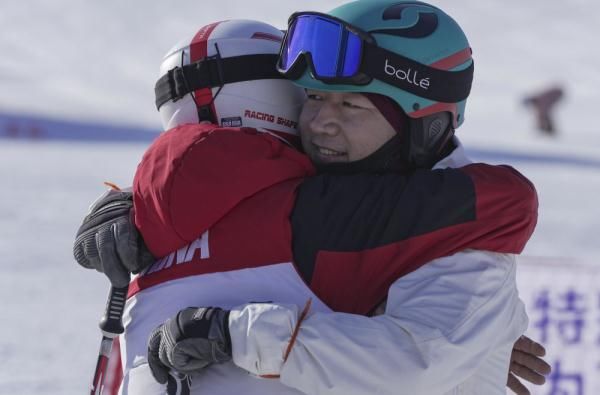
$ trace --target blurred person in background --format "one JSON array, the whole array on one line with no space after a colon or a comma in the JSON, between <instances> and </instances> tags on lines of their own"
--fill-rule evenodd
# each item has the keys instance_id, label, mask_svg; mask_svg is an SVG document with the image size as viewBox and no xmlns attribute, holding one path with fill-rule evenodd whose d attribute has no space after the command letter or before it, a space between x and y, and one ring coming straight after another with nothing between
<instances>
[{"instance_id":1,"label":"blurred person in background","mask_svg":"<svg viewBox=\"0 0 600 395\"><path fill-rule=\"evenodd\" d=\"M323 191L327 191L327 189L333 189L335 193L335 177L332 177L330 174L353 174L362 172L379 174L395 170L398 174L411 174L414 177L423 174L415 170L419 168L430 168L433 162L430 162L443 157L452 158L444 164L448 165L457 164L452 162L457 160L456 151L462 155L461 150L456 146L449 147L448 145L451 141L458 146L457 140L452 138L454 122L450 121L451 116L447 116L446 123L443 122L443 116L440 115L438 119L436 113L429 114L432 115L434 119L424 119L420 121L429 121L435 123L434 128L437 128L443 138L439 141L435 140L424 141L429 144L438 143L439 145L434 152L427 152L427 149L413 152L419 159L403 156L400 147L403 145L399 143L398 139L395 137L403 135L406 138L405 132L408 134L410 132L417 133L419 129L412 129L411 127L418 127L418 125L410 125L412 120L407 118L405 112L400 107L396 107L393 100L389 100L389 98L395 99L392 95L382 95L378 92L371 92L368 89L364 91L357 89L351 93L340 94L334 90L333 92L314 90L315 85L308 88L313 88L313 90L309 90L309 100L305 106L301 117L301 126L304 147L316 164L323 176L316 177L313 183L305 183L300 186L295 208L292 213L292 229L295 231L293 235L294 244L304 247L299 251L297 246L294 247L294 260L298 266L304 280L310 284L313 291L315 287L319 291L315 292L316 296L321 296L319 293L323 294L322 298L328 305L336 305L336 303L341 307L339 311L348 310L348 312L367 314L367 310L372 310L374 306L384 297L387 287L378 290L371 295L367 292L366 295L344 295L358 285L359 288L366 285L373 287L373 284L360 283L348 285L348 284L336 284L335 282L333 285L339 286L339 288L344 289L344 285L346 285L346 290L337 294L335 292L327 292L329 290L325 288L320 290L318 284L315 284L315 273L308 273L315 270L315 257L305 252L312 250L314 255L315 242L310 240L312 236L317 239L328 236L322 232L331 230L331 225L327 228L328 214L333 208L324 203L324 211L319 211L318 204L323 202L318 202L323 197ZM212 230L211 233L211 243L208 242L209 233L206 228L206 239L203 236L198 239L197 236L203 232L200 228L200 218L193 213L194 206L199 204L202 206L202 193L207 194L198 188L187 189L187 195L190 196L188 201L177 200L178 203L182 203L183 209L179 204L177 210L182 210L179 212L189 216L189 218L179 218L172 217L175 213L172 212L173 207L169 207L164 205L168 202L162 201L161 193L170 192L164 196L169 196L169 199L177 194L172 192L177 192L182 196L186 188L184 184L179 190L166 185L166 181L173 182L179 178L168 178L174 170L170 163L167 160L168 156L156 154L175 153L176 155L173 157L178 159L189 159L179 151L177 149L177 140L181 140L180 144L183 148L189 146L190 139L178 138L172 132L170 136L167 132L162 141L162 147L159 142L154 145L154 151L151 150L144 159L140 168L142 171L147 167L151 170L145 174L150 174L149 179L152 181L150 184L144 184L144 182L136 183L136 190L143 197L146 192L146 202L142 197L141 202L136 208L144 208L146 205L158 212L159 218L168 219L171 223L167 224L160 221L139 226L147 242L149 241L150 248L160 249L168 248L172 243L190 242L197 239L196 247L186 249L188 255L190 250L192 253L191 260L194 259L194 251L199 250L201 255L199 258L202 258L202 251L204 251L210 246L212 252L214 252ZM239 365L244 363L235 358L235 344L231 344L231 339L227 340L227 330L232 321L225 317L231 314L218 309L192 309L185 310L177 314L177 319L171 320L169 325L164 325L158 331L155 331L151 342L151 355L156 357L153 362L151 357L151 365L154 363L155 367L153 372L157 378L164 379L164 367L173 367L176 368L181 366L168 366L173 363L181 363L173 360L173 357L177 352L184 352L178 356L185 355L189 350L201 350L203 346L197 346L203 344L213 351L212 357L215 356L214 350L224 351L214 345L219 344L228 350L228 344L233 346L233 362ZM174 255L169 264L167 259L157 263L154 268L144 273L134 281L138 280L135 286L142 287L145 279L150 281L146 285L148 288L145 292L141 288L138 291L141 291L137 296L138 298L132 310L137 308L137 311L129 311L130 316L136 316L136 320L145 317L145 313L151 315L151 310L158 310L159 307L166 307L167 302L173 304L174 301L178 302L175 304L180 305L180 301L177 296L165 297L170 294L169 289L172 291L174 284L167 284L163 289L165 293L162 297L154 298L148 295L156 294L161 291L157 290L159 287L151 287L162 282L160 276L164 276L170 270L172 275L179 276L180 279L190 275L189 271L186 273L183 265L179 266L173 263ZM359 340L371 342L375 340L368 336L361 336L359 328L368 329L369 325L374 325L373 330L377 330L378 327L384 329L384 331L390 330L390 334L394 334L394 331L389 328L404 328L406 330L408 328L405 322L402 321L410 317L407 316L403 317L400 307L401 305L396 298L392 298L391 302L388 300L387 313L378 321L375 319L360 317L353 318L346 314L338 317L336 314L325 311L321 323L325 325L326 329L329 324L335 324L335 320L341 318L348 318L351 322L356 319L358 325L354 328L357 329L357 344L351 344L348 350L343 350L343 347L338 351L351 353L366 345ZM434 262L410 274L412 280L406 280L405 285L412 282L427 281L433 283L430 289L414 290L418 292L423 291L424 295L435 289L435 287L441 285L439 283L436 284L435 278L439 277L440 267L445 267L448 270L455 266L450 260ZM331 111L332 109L338 110L336 115L334 110L333 121L331 121L338 129L328 132L345 137L342 138L343 143L335 147L321 146L315 143L315 136L324 135L323 125L319 125L319 122L323 122L324 110L323 107L329 107L327 110ZM285 326L286 328L293 329L294 325L290 325L294 319L292 314L289 313L298 310L293 308L287 309L282 305L264 304L264 305L256 304L245 307L239 310L239 316L238 323L243 322L244 310L260 314L255 315L259 320L253 323L260 322L260 317L268 317L272 312L281 313L290 320ZM295 356L294 352L298 348L305 348L306 350L311 350L310 345L303 343L303 331L310 330L310 326L313 323L319 326L319 319L317 317L320 315L316 314L310 317L301 326L296 339L296 346L291 349L290 359L293 356L297 358L302 358ZM181 180L187 180L190 184L194 184L194 179L190 175L203 176L203 173L206 173L212 163L209 160L215 156L202 159L206 161L204 166L202 160L193 162L195 168L203 171L196 174L192 173L187 173L181 169L185 169L183 165L176 170L184 175ZM347 229L346 233L339 224L334 228L340 234L336 241L336 238L329 239L333 242L339 242L344 239L344 234L349 234L352 236L352 232L357 239L359 237L362 226L371 225L365 222L357 221L361 226L352 229ZM351 188L346 187L340 191L347 194L350 191L353 193L360 191L366 185L373 186L373 184L365 184L365 177L358 177L353 179ZM185 364L189 363L194 365L190 371L199 370L200 365L206 365L207 363L222 362L228 359L227 352L220 356L223 357L223 360L200 361L198 366L197 359L195 363L193 358L183 364L185 372L190 367ZM383 345L386 341L390 341L389 346L398 346L399 344L413 344L411 340L403 339L404 333L397 334L397 337L379 339ZM117 255L115 259L100 259L99 261L102 262L94 267L99 268L109 274L111 270L111 263L118 262L117 267L120 263ZM486 261L476 252L464 252L464 256L449 257L454 261L465 261L463 268L466 269L469 267L469 254L475 254L478 258L476 260ZM203 333L205 334L211 332L210 328L224 328L221 334L224 338L221 339L204 339L202 336L194 336ZM218 119L218 124L226 124L232 126L232 124L244 118L244 116L237 117L215 117L213 112L213 119ZM197 297L199 290L188 286L188 294L196 294L196 299L210 304L210 300L219 299L219 297L204 295L199 298ZM403 299L402 292L399 289L402 289L402 278L392 285L392 295L399 299ZM452 310L456 310L457 306L451 304L446 306L441 300L439 306L437 306L437 312L434 309L430 312L431 315L440 314L440 309L442 311L449 306L451 308L446 310L446 315ZM451 385L452 381L444 382L443 384L432 382L428 383L428 389L422 388L425 393L437 393L437 387L435 385ZM210 135L198 135L199 138L195 142L199 147L204 142L211 141L212 138L217 138L218 133L213 133ZM255 368L262 369L277 368L277 363L270 365L268 361L254 361ZM180 114L190 107L187 107L182 102L173 101L175 110L173 114ZM193 104L192 114L203 114L202 105L198 105L198 95L196 91L196 101ZM353 240L354 245L350 244L351 247L358 248L359 251L368 247L368 242ZM111 226L115 224L114 222L108 229L112 230L108 233L114 236L116 232L117 236L113 238L119 240L119 236L123 236L126 233L119 233L118 227ZM344 196L344 193L339 195L342 197L338 199L331 199L333 202L339 202L342 207L345 201L352 201L351 196ZM152 300L152 303L147 303L146 307L149 311L145 311L139 306L142 302L140 299L145 294L148 299ZM419 393L420 390L413 382L405 381L405 384L409 388L411 393ZM353 134L362 129L370 131L364 140L356 140L356 137L361 135ZM330 334L333 336L339 330L346 326L344 324L336 326L334 325L330 329ZM387 273L391 277L380 281L393 283L399 273ZM218 108L217 99L209 96L207 101L216 109ZM287 339L282 341L276 340L278 343L288 343L292 333L281 333L281 335ZM305 385L319 385L319 381L307 377ZM261 118L264 122L266 112L254 112L254 119ZM480 267L484 272L495 266L494 263L487 263ZM352 115L352 111L359 114L360 117L354 117L351 123L348 120L343 118L348 115ZM403 353L409 350L399 352L399 356L388 355L384 357L401 360ZM478 379L477 377L471 377L466 381L467 385L474 385ZM426 200L420 202L421 205L416 207L420 207L425 210L435 206L427 206ZM377 212L378 206L367 207L371 215ZM502 266L507 270L514 264L503 262L497 266ZM431 269L427 272L421 272L431 265L441 265L437 269ZM367 378L365 385L373 385L375 381L368 381L376 378L371 376ZM433 250L437 250L438 254L443 248L436 245L428 247ZM180 331L179 335L187 338L180 339L169 331ZM184 237L182 240L181 235L184 229L186 235L188 232L190 236L186 241ZM248 358L247 363L254 356L247 352L242 358ZM321 390L313 388L305 393L320 393ZM506 292L507 295L514 295L511 287L507 287ZM176 221L184 221L178 223L184 227L175 229L174 225ZM217 173L222 176L227 174L222 172L228 168L218 169ZM385 235L390 230L386 228L381 228L379 233L383 233ZM377 129L369 130L363 127L377 125ZM259 338L263 337L267 343L271 340L263 336L266 335L258 333ZM227 303L222 300L222 294L221 301L217 300L215 304L220 304L222 306ZM334 375L326 379L335 379L335 370L327 373ZM416 365L413 369L417 368L413 373L419 375L419 372L423 374ZM450 281L446 284L447 287L453 281L450 280L452 277L449 273L447 278ZM205 281L213 281L214 279L207 275L205 277ZM156 178L157 170L161 169L166 172L158 175ZM244 380L239 383L241 386L250 385ZM315 215L316 221L312 222L315 218L311 218L311 221L307 221L306 218ZM115 250L121 252L120 248L124 246L117 244ZM427 330L417 335L427 337ZM302 365L309 368L310 364L303 360ZM504 240L508 240L516 235L503 235L507 237ZM139 325L141 324L134 320L131 321L131 325ZM277 133L279 131L271 130L272 135L282 135ZM336 335L349 335L344 330ZM452 115L457 120L460 115L458 112ZM141 185L146 186L146 191L137 188ZM407 272L416 269L416 267L405 268ZM434 183L432 184L423 184L422 187L438 185ZM479 366L473 366L471 372L478 370ZM262 248L272 248L269 242L265 247L263 244ZM440 350L438 352L443 353L443 344L440 343ZM415 355L420 355L412 353L418 350L412 350L410 353L414 359ZM139 211L136 212L136 222L140 217ZM480 334L479 341L485 337L485 333ZM477 342L476 338L468 339L469 342ZM242 112L237 109L239 115L246 114L245 110ZM139 181L141 178L139 170L136 177ZM301 236L303 233L305 240L296 236L299 233ZM346 151L340 151L340 145L343 145ZM202 218L204 225L206 221L210 222L210 219ZM410 357L405 361L408 364L412 363ZM476 171L470 175L477 179ZM430 271L437 271L438 275L434 276ZM177 264L186 262L184 257L181 263L178 258ZM407 254L411 248L406 249L406 245L403 246ZM340 391L343 391L343 386L336 386ZM200 115L192 121L200 121ZM168 339L175 339L174 343L169 343ZM423 122L420 127L424 129L426 122ZM254 371L253 373L262 374L266 372ZM141 266L133 269L135 271L141 270ZM346 176L337 176L339 179L345 179ZM205 265L210 264L210 260L202 263ZM326 335L322 344L327 344ZM351 369L354 365L348 361L348 364ZM111 255L100 253L100 257ZM452 356L450 353L445 358L451 359ZM275 32L264 35L266 37L270 34L276 36ZM347 127L344 129L339 128L342 124ZM414 3L406 3L414 8ZM227 86L222 86L224 94ZM368 177L377 179L378 177L372 175ZM111 246L110 241L103 246ZM252 341L252 336L244 341ZM202 185L199 182L197 186L212 186L208 185ZM494 348L492 345L486 345L487 348ZM457 244L455 247L456 250L461 249ZM264 287L264 279L261 280L262 287ZM389 349L392 354L394 351L393 347ZM193 192L197 192L199 196L194 196ZM327 201L327 194L324 195L324 200ZM257 330L257 327L245 329ZM439 216L443 211L436 211ZM325 284L331 286L332 284L326 281ZM277 142L276 140L270 141L270 144ZM466 307L461 305L459 311ZM462 353L468 353L466 350L461 350ZM456 207L450 206L451 209L456 210ZM127 268L131 266L121 266L121 268ZM159 251L156 255L163 256ZM243 135L238 130L237 135ZM337 195L333 193L330 196L335 197ZM369 291L365 288L361 289L362 291ZM340 360L335 363L340 366ZM441 369L444 366L440 364L438 366ZM283 393L280 388L277 393ZM419 148L418 142L416 143L416 148ZM403 365L396 365L397 369ZM509 204L508 206L514 208L516 207ZM298 256L298 254L304 254L305 256ZM342 296L346 297L336 301ZM504 371L504 378L506 377L506 371ZM353 92L361 92L361 95ZM431 132L431 124L428 129ZM419 197L427 196L427 193ZM304 205L298 203L304 201ZM146 234L143 227L146 226ZM294 230L300 229L300 233ZM88 246L88 250L94 246ZM215 284L208 288L214 288ZM427 320L426 315L422 319ZM322 362L328 362L326 358ZM463 372L460 374L469 376ZM233 160L237 158L226 158ZM164 179L160 177L165 174ZM206 215L207 211L201 213ZM515 244L514 239L510 241ZM321 306L316 310L324 308ZM291 386L298 388L295 384ZM180 57L180 60L183 61L183 57ZM360 214L360 211L353 213ZM361 218L359 215L354 218ZM259 296L253 293L254 297ZM411 306L404 306L403 309ZM305 175L310 175L310 171ZM480 190L477 191L479 197ZM281 362L278 358L276 362ZM445 373L447 369L442 369ZM206 376L206 372L201 373ZM282 377L282 382L286 377ZM362 120L364 123L357 122ZM397 181L400 186L402 183ZM350 214L346 213L347 218ZM172 304L168 307L173 308ZM334 322L329 321L333 318ZM260 346L259 342L255 345ZM252 111L249 116L252 117ZM390 183L389 179L385 181ZM319 194L313 193L319 191ZM210 209L210 206L207 206L207 209ZM302 226L305 230L302 232ZM516 247L517 250L522 247ZM430 252L435 255L436 252ZM495 254L488 253L491 256ZM240 295L234 295L239 298ZM364 298L356 296L365 296ZM505 357L508 358L505 351ZM273 384L264 384L264 385L273 385ZM189 170L190 164L187 165ZM337 275L343 274L338 272ZM504 330L509 328L503 327ZM205 48L209 47L205 44ZM225 59L226 55L222 55ZM227 154L227 152L219 152ZM175 248L181 247L183 244ZM173 248L170 249L167 252L171 251ZM365 253L367 257L370 255ZM467 62L470 60L470 55ZM190 82L183 80L186 83ZM226 95L221 96L226 98ZM444 166L439 166L440 169ZM365 207L362 207L363 212ZM219 219L216 217L213 220ZM217 224L222 223L217 221ZM524 226L521 221L521 226ZM515 246L510 247L515 249ZM209 259L207 256L204 259ZM469 296L464 296L469 299ZM457 297L457 302L460 299ZM421 298L421 303L424 299ZM422 309L426 306L421 306ZM206 332L205 329L210 329ZM289 361L286 366L289 366ZM346 368L344 365L341 368ZM290 375L286 376L289 379ZM308 16L311 14L304 14ZM259 113L263 115L256 115ZM160 165L167 165L162 167ZM96 207L100 208L102 205ZM92 228L98 230L99 228ZM153 231L155 235L152 236ZM409 374L408 371L404 373ZM211 111L209 108L208 113ZM155 236L158 234L160 237ZM299 303L297 300L294 302ZM400 176L397 176L401 180ZM385 196L385 190L383 190ZM102 251L102 245L100 251ZM298 321L298 317L295 318ZM335 355L332 356L335 359Z\"/></svg>"},{"instance_id":2,"label":"blurred person in background","mask_svg":"<svg viewBox=\"0 0 600 395\"><path fill-rule=\"evenodd\" d=\"M549 136L556 136L557 132L553 112L555 110L556 106L564 97L564 91L562 87L558 86L554 86L527 97L523 101L524 105L529 108L534 112L536 119L536 126L540 131Z\"/></svg>"}]
</instances>

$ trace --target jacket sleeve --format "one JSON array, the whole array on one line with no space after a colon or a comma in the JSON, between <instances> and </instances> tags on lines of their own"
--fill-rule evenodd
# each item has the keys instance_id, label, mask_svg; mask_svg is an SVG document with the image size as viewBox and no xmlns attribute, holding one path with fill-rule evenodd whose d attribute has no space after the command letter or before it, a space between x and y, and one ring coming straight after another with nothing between
<instances>
[{"instance_id":1,"label":"jacket sleeve","mask_svg":"<svg viewBox=\"0 0 600 395\"><path fill-rule=\"evenodd\" d=\"M279 375L282 383L308 394L392 394L403 393L402 388L415 395L438 393L445 393L472 375L493 350L504 347L509 356L513 343L526 330L527 319L522 302L518 298L515 281L515 260L513 255L473 251L465 251L450 257L440 258L396 281L389 291L388 304L384 315L372 318L344 313L315 313L302 322L288 359L284 362L282 354L290 342L293 329L297 325L299 307L267 304L246 305L232 311L230 321L234 364L256 375ZM508 366L499 370L499 385L504 386Z\"/></svg>"}]
</instances>

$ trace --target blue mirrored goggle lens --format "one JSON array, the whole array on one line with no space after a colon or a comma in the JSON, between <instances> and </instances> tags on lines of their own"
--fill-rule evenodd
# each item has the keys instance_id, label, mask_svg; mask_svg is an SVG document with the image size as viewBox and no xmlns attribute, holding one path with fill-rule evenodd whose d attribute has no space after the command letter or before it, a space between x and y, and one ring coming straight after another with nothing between
<instances>
[{"instance_id":1,"label":"blue mirrored goggle lens","mask_svg":"<svg viewBox=\"0 0 600 395\"><path fill-rule=\"evenodd\" d=\"M300 15L290 28L281 59L281 67L285 70L289 70L301 54L310 53L314 68L314 73L319 77L330 78L351 77L357 73L360 65L362 50L362 41L360 37L344 28L339 22L312 15Z\"/></svg>"},{"instance_id":2,"label":"blue mirrored goggle lens","mask_svg":"<svg viewBox=\"0 0 600 395\"><path fill-rule=\"evenodd\" d=\"M302 51L302 49L305 45L306 37L304 33L310 30L306 26L309 21L305 18L300 17L295 19L292 25L289 27L287 36L281 56L280 63L281 67L286 71L290 69L293 65ZM303 32L303 34L296 34L297 31Z\"/></svg>"},{"instance_id":3,"label":"blue mirrored goggle lens","mask_svg":"<svg viewBox=\"0 0 600 395\"><path fill-rule=\"evenodd\" d=\"M310 51L312 58L316 74L323 77L335 77L336 75L341 42L342 28L339 24L317 18L312 28L313 39L311 43Z\"/></svg>"},{"instance_id":4,"label":"blue mirrored goggle lens","mask_svg":"<svg viewBox=\"0 0 600 395\"><path fill-rule=\"evenodd\" d=\"M347 41L346 45L346 49L342 72L343 76L352 76L358 73L361 61L362 49L362 40L356 34L349 32Z\"/></svg>"}]
</instances>

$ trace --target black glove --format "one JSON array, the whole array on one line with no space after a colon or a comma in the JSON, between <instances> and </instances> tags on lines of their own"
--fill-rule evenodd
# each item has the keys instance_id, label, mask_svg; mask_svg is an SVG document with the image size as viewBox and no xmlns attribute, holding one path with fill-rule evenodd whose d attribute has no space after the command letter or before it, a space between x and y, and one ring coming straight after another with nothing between
<instances>
[{"instance_id":1,"label":"black glove","mask_svg":"<svg viewBox=\"0 0 600 395\"><path fill-rule=\"evenodd\" d=\"M229 311L211 307L207 308L200 308L190 307L180 311L177 315L155 329L150 335L148 343L148 361L152 374L157 381L162 384L167 382L170 368L179 373L188 374L195 373L214 363L223 363L231 360L231 342L228 325Z\"/></svg>"},{"instance_id":2,"label":"black glove","mask_svg":"<svg viewBox=\"0 0 600 395\"><path fill-rule=\"evenodd\" d=\"M124 192L113 190L109 190L98 199L90 208L90 212L84 219L77 233L73 249L75 260L83 267L97 270L105 274L110 279L112 286L120 288L127 286L130 280L130 273L137 273L157 261L149 251L134 224L132 216L133 199L131 192Z\"/></svg>"}]
</instances>

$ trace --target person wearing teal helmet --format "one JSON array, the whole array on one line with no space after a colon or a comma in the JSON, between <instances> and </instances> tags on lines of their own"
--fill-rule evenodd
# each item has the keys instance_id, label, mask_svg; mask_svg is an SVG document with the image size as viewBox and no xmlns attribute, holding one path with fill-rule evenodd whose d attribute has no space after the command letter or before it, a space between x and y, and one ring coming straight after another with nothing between
<instances>
[{"instance_id":1,"label":"person wearing teal helmet","mask_svg":"<svg viewBox=\"0 0 600 395\"><path fill-rule=\"evenodd\" d=\"M471 48L463 31L453 19L437 7L415 1L359 0L341 6L328 13L304 12L292 14L278 64L279 71L307 91L308 99L303 108L299 124L304 150L323 173L354 173L359 172L382 173L390 170L409 173L422 169L460 167L470 163L453 132L462 124L473 77L474 65ZM257 330L244 333L244 354L233 352L235 364L253 373L278 375L283 383L308 394L361 394L365 393L406 394L504 394L512 346L521 336L527 325L527 317L519 300L514 276L515 256L470 250L436 260L397 281L390 287L385 315L369 320L359 317L317 314L303 322L298 312L281 306L282 325L301 328L292 337L293 349L287 351L285 363L276 362L276 352L269 357L269 348L290 338ZM258 326L262 317L251 307L251 320ZM238 338L235 327L230 326L233 339ZM268 331L278 331L276 324Z\"/></svg>"},{"instance_id":2,"label":"person wearing teal helmet","mask_svg":"<svg viewBox=\"0 0 600 395\"><path fill-rule=\"evenodd\" d=\"M468 40L459 25L440 9L425 3L411 1L359 0L341 6L326 14L311 12L296 13L290 17L288 30L282 49L277 69L298 85L307 89L312 96L325 96L314 92L327 92L329 96L344 94L354 98L353 93L384 96L396 105L395 110L405 118L397 139L389 137L390 145L396 145L396 155L407 169L430 168L452 150L454 130L463 123L466 101L471 89L474 65ZM311 154L311 147L305 144L304 148Z\"/></svg>"}]
</instances>

